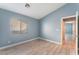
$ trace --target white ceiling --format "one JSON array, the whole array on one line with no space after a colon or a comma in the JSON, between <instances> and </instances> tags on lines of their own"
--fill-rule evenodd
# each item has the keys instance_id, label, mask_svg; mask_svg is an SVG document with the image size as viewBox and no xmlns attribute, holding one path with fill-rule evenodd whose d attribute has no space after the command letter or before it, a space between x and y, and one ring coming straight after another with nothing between
<instances>
[{"instance_id":1,"label":"white ceiling","mask_svg":"<svg viewBox=\"0 0 79 59\"><path fill-rule=\"evenodd\" d=\"M25 5L25 3L0 3L0 8L1 8L15 12L28 16L32 17L33 18L40 19L45 16L59 8L64 5L66 4L62 3L30 3L31 8L30 6L30 8L26 8Z\"/></svg>"}]
</instances>

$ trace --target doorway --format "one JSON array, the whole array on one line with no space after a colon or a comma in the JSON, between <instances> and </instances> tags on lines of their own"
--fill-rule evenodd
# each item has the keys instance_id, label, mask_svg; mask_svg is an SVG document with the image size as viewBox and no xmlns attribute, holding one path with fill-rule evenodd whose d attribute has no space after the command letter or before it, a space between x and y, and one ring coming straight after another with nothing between
<instances>
[{"instance_id":1,"label":"doorway","mask_svg":"<svg viewBox=\"0 0 79 59\"><path fill-rule=\"evenodd\" d=\"M66 47L67 48L72 49L76 48L76 17L74 16L70 17L65 17L62 19L62 23L61 27L62 25L61 29L62 31L61 30L62 41L62 45Z\"/></svg>"}]
</instances>

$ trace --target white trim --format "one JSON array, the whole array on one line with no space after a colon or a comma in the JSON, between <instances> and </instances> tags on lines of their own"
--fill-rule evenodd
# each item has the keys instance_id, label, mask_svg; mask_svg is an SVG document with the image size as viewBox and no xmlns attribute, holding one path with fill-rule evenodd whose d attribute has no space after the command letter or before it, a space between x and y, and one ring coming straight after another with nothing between
<instances>
[{"instance_id":1,"label":"white trim","mask_svg":"<svg viewBox=\"0 0 79 59\"><path fill-rule=\"evenodd\" d=\"M61 42L62 45L62 27L63 23L62 25L63 20L62 19L64 18L61 18L61 26L60 24L61 27L60 32L61 36L60 34L61 38L60 40Z\"/></svg>"},{"instance_id":2,"label":"white trim","mask_svg":"<svg viewBox=\"0 0 79 59\"><path fill-rule=\"evenodd\" d=\"M27 43L25 42L30 42L30 41L38 39L38 37L33 39L27 40L22 42L16 43L9 45L2 47L0 47L0 50L12 47L22 44Z\"/></svg>"},{"instance_id":3,"label":"white trim","mask_svg":"<svg viewBox=\"0 0 79 59\"><path fill-rule=\"evenodd\" d=\"M62 23L63 19L74 17L76 17L76 15L73 15L71 16L62 17L61 20L61 45L62 43L62 39L63 41L62 36Z\"/></svg>"},{"instance_id":4,"label":"white trim","mask_svg":"<svg viewBox=\"0 0 79 59\"><path fill-rule=\"evenodd\" d=\"M39 39L47 41L53 43L57 44L61 44L61 42L58 42L47 39L39 37Z\"/></svg>"},{"instance_id":5,"label":"white trim","mask_svg":"<svg viewBox=\"0 0 79 59\"><path fill-rule=\"evenodd\" d=\"M70 18L75 17L77 16L75 15L70 16L62 17L62 19Z\"/></svg>"},{"instance_id":6,"label":"white trim","mask_svg":"<svg viewBox=\"0 0 79 59\"><path fill-rule=\"evenodd\" d=\"M1 50L12 47L22 44L32 41L38 39L44 40L49 42L57 44L61 44L62 43L58 42L47 39L39 37L32 39L21 42L9 45L2 47L0 47L0 51Z\"/></svg>"},{"instance_id":7,"label":"white trim","mask_svg":"<svg viewBox=\"0 0 79 59\"><path fill-rule=\"evenodd\" d=\"M65 23L73 23L75 21L67 21L69 22L66 21Z\"/></svg>"},{"instance_id":8,"label":"white trim","mask_svg":"<svg viewBox=\"0 0 79 59\"><path fill-rule=\"evenodd\" d=\"M76 11L76 55L78 55L78 11Z\"/></svg>"}]
</instances>

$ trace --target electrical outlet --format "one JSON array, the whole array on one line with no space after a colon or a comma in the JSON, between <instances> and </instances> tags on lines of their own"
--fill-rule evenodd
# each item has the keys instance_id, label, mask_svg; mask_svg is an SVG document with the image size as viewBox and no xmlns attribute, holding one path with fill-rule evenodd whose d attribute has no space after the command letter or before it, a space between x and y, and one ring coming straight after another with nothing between
<instances>
[{"instance_id":1,"label":"electrical outlet","mask_svg":"<svg viewBox=\"0 0 79 59\"><path fill-rule=\"evenodd\" d=\"M8 41L8 43L11 43L11 41Z\"/></svg>"}]
</instances>

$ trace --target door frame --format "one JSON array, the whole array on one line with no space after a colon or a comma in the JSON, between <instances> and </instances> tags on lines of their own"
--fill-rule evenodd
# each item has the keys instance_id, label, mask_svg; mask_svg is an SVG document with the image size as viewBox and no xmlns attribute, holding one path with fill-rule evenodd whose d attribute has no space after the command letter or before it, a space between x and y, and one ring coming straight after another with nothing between
<instances>
[{"instance_id":1,"label":"door frame","mask_svg":"<svg viewBox=\"0 0 79 59\"><path fill-rule=\"evenodd\" d=\"M76 15L71 15L73 16L69 16L63 17L61 19L61 46L63 43L64 36L63 38L64 34L64 29L63 31L64 27L63 25L64 25L63 19L72 18L72 17L76 17ZM76 24L76 28L77 30L77 26ZM76 21L77 21L77 20L76 19ZM77 31L76 32L77 34ZM77 37L76 36L76 38L77 38Z\"/></svg>"}]
</instances>

